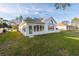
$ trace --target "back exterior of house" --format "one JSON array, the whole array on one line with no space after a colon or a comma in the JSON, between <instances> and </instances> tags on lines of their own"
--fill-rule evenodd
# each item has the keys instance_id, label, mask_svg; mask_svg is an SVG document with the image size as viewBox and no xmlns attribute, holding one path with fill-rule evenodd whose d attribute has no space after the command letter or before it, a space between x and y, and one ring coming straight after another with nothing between
<instances>
[{"instance_id":1,"label":"back exterior of house","mask_svg":"<svg viewBox=\"0 0 79 59\"><path fill-rule=\"evenodd\" d=\"M59 32L56 27L56 23L57 24L55 20L51 17L50 18L41 20L37 20L23 21L19 26L19 31L25 36L29 36L40 35L50 33Z\"/></svg>"}]
</instances>

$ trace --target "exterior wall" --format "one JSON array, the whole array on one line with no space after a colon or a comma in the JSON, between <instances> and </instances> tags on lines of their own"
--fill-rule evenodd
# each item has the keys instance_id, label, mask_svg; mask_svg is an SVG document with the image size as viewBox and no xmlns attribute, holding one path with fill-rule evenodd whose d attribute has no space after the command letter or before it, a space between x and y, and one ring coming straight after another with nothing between
<instances>
[{"instance_id":1,"label":"exterior wall","mask_svg":"<svg viewBox=\"0 0 79 59\"><path fill-rule=\"evenodd\" d=\"M46 22L44 26L45 28L45 32L48 32L48 22Z\"/></svg>"},{"instance_id":2,"label":"exterior wall","mask_svg":"<svg viewBox=\"0 0 79 59\"><path fill-rule=\"evenodd\" d=\"M58 26L56 27L60 30L67 30L66 26Z\"/></svg>"},{"instance_id":3,"label":"exterior wall","mask_svg":"<svg viewBox=\"0 0 79 59\"><path fill-rule=\"evenodd\" d=\"M26 32L28 31L24 30L26 31L23 31L23 27L24 25L26 29L27 28L27 24L26 23L21 26L19 26L19 31L25 36L26 36Z\"/></svg>"},{"instance_id":4,"label":"exterior wall","mask_svg":"<svg viewBox=\"0 0 79 59\"><path fill-rule=\"evenodd\" d=\"M67 30L78 30L78 28L73 26L67 26Z\"/></svg>"},{"instance_id":5,"label":"exterior wall","mask_svg":"<svg viewBox=\"0 0 79 59\"><path fill-rule=\"evenodd\" d=\"M3 33L3 28L0 28L0 33Z\"/></svg>"},{"instance_id":6,"label":"exterior wall","mask_svg":"<svg viewBox=\"0 0 79 59\"><path fill-rule=\"evenodd\" d=\"M36 25L38 25L36 24L28 24L27 28L26 32L27 30L27 35L25 36L37 35L43 34L45 31L46 30L42 31L34 32L34 28L33 27ZM32 29L33 29L32 34L29 34L29 26L32 26ZM45 25L43 24L38 24L39 25Z\"/></svg>"},{"instance_id":7,"label":"exterior wall","mask_svg":"<svg viewBox=\"0 0 79 59\"><path fill-rule=\"evenodd\" d=\"M46 20L45 24L28 24L28 28L30 25L34 27L34 25L43 25L44 27L44 31L40 31L36 32L32 31L34 32L31 34L29 34L29 29L27 28L28 35L25 36L37 35L45 34L49 33L60 32L60 31L56 29L56 23L54 26L54 30L48 30L48 22L51 20L47 21ZM34 29L33 28L33 30L34 30Z\"/></svg>"},{"instance_id":8,"label":"exterior wall","mask_svg":"<svg viewBox=\"0 0 79 59\"><path fill-rule=\"evenodd\" d=\"M26 31L27 32L26 36L29 36L38 35L50 33L59 32L59 30L56 30L56 27L55 28L55 30L51 31L48 31L48 26L47 26L44 24L39 24L40 25L44 25L44 30L42 31L34 32L34 28L32 34L29 34L29 26L32 26L32 28L36 25L38 24L27 24L29 25L26 27L28 27ZM45 26L46 26L46 27L45 28Z\"/></svg>"},{"instance_id":9,"label":"exterior wall","mask_svg":"<svg viewBox=\"0 0 79 59\"><path fill-rule=\"evenodd\" d=\"M46 23L44 24L33 24L25 23L20 25L19 27L19 31L25 36L31 36L44 34L57 32L61 32L55 28L57 28L55 23L54 28L54 30L48 30L48 24L50 20L47 21L43 21ZM34 32L34 28L33 27L36 25L43 25L44 26L44 30L42 31L38 31ZM32 26L32 30L32 34L29 34L29 26ZM23 29L23 27L24 25L26 29L24 33Z\"/></svg>"},{"instance_id":10,"label":"exterior wall","mask_svg":"<svg viewBox=\"0 0 79 59\"><path fill-rule=\"evenodd\" d=\"M73 27L69 26L67 26L67 30L74 30Z\"/></svg>"},{"instance_id":11,"label":"exterior wall","mask_svg":"<svg viewBox=\"0 0 79 59\"><path fill-rule=\"evenodd\" d=\"M43 21L45 22L45 32L48 33L58 32L59 31L55 28L57 28L55 23L53 26L54 26L54 30L48 30L48 24L50 20L47 21Z\"/></svg>"},{"instance_id":12,"label":"exterior wall","mask_svg":"<svg viewBox=\"0 0 79 59\"><path fill-rule=\"evenodd\" d=\"M58 26L56 27L60 30L76 30L76 27L72 26Z\"/></svg>"}]
</instances>

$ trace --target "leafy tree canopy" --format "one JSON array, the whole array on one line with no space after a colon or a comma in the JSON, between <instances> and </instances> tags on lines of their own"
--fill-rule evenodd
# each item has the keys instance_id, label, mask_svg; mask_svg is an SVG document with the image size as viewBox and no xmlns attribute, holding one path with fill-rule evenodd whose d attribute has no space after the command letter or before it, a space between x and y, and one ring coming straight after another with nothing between
<instances>
[{"instance_id":1,"label":"leafy tree canopy","mask_svg":"<svg viewBox=\"0 0 79 59\"><path fill-rule=\"evenodd\" d=\"M28 16L29 17L26 17L25 21L29 21L33 19L32 18Z\"/></svg>"},{"instance_id":2,"label":"leafy tree canopy","mask_svg":"<svg viewBox=\"0 0 79 59\"><path fill-rule=\"evenodd\" d=\"M76 18L72 19L72 22L79 22L79 18L75 17Z\"/></svg>"},{"instance_id":3,"label":"leafy tree canopy","mask_svg":"<svg viewBox=\"0 0 79 59\"><path fill-rule=\"evenodd\" d=\"M65 10L66 8L71 6L71 4L69 3L56 3L53 5L57 8L55 9L61 9Z\"/></svg>"},{"instance_id":4,"label":"leafy tree canopy","mask_svg":"<svg viewBox=\"0 0 79 59\"><path fill-rule=\"evenodd\" d=\"M66 20L61 22L64 23L62 24L69 25L70 22Z\"/></svg>"}]
</instances>

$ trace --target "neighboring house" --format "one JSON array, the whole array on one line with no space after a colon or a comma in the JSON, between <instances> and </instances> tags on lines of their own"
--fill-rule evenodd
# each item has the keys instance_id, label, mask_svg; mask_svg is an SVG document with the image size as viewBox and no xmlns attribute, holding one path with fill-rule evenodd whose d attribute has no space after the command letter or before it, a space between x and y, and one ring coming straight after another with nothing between
<instances>
[{"instance_id":1,"label":"neighboring house","mask_svg":"<svg viewBox=\"0 0 79 59\"><path fill-rule=\"evenodd\" d=\"M77 27L76 27L72 25L67 25L67 30L77 30Z\"/></svg>"},{"instance_id":2,"label":"neighboring house","mask_svg":"<svg viewBox=\"0 0 79 59\"><path fill-rule=\"evenodd\" d=\"M10 26L11 25L11 21L7 20L0 20L0 23L5 23Z\"/></svg>"},{"instance_id":3,"label":"neighboring house","mask_svg":"<svg viewBox=\"0 0 79 59\"><path fill-rule=\"evenodd\" d=\"M0 28L0 34L3 33L3 28Z\"/></svg>"},{"instance_id":4,"label":"neighboring house","mask_svg":"<svg viewBox=\"0 0 79 59\"><path fill-rule=\"evenodd\" d=\"M68 24L69 25L63 24L62 22L57 24L57 29L62 30L76 30L76 27L72 26L74 25Z\"/></svg>"},{"instance_id":5,"label":"neighboring house","mask_svg":"<svg viewBox=\"0 0 79 59\"><path fill-rule=\"evenodd\" d=\"M13 26L17 26L17 24L16 23L11 21L9 24L9 25Z\"/></svg>"},{"instance_id":6,"label":"neighboring house","mask_svg":"<svg viewBox=\"0 0 79 59\"><path fill-rule=\"evenodd\" d=\"M67 30L67 26L66 25L62 23L58 23L57 26L58 29L61 30Z\"/></svg>"},{"instance_id":7,"label":"neighboring house","mask_svg":"<svg viewBox=\"0 0 79 59\"><path fill-rule=\"evenodd\" d=\"M56 27L56 23L57 24L55 20L51 17L50 18L41 20L35 20L23 21L19 26L19 31L25 36L30 36L30 37L35 35L39 35L48 33L59 32Z\"/></svg>"},{"instance_id":8,"label":"neighboring house","mask_svg":"<svg viewBox=\"0 0 79 59\"><path fill-rule=\"evenodd\" d=\"M0 24L0 33L2 33L10 30L12 27L6 24L7 23L4 23Z\"/></svg>"},{"instance_id":9,"label":"neighboring house","mask_svg":"<svg viewBox=\"0 0 79 59\"><path fill-rule=\"evenodd\" d=\"M73 22L71 23L75 28L76 26L76 30L79 30L79 21L77 22Z\"/></svg>"}]
</instances>

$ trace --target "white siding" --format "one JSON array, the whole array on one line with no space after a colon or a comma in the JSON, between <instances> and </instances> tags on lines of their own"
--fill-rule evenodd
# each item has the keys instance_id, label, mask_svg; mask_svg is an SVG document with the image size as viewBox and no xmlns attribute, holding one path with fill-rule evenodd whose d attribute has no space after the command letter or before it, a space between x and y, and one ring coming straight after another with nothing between
<instances>
[{"instance_id":1,"label":"white siding","mask_svg":"<svg viewBox=\"0 0 79 59\"><path fill-rule=\"evenodd\" d=\"M45 22L45 24L31 24L25 23L19 26L19 31L25 36L29 36L38 35L50 33L59 32L59 30L56 30L56 25L53 26L55 27L54 30L50 30L52 31L48 30L48 24L50 20L48 20L43 22ZM32 34L29 34L29 26L35 27L34 26L36 25L43 25L44 26L44 30L42 31L38 31L34 32L34 28ZM26 27L26 31L24 33L23 29L23 25L24 26Z\"/></svg>"},{"instance_id":2,"label":"white siding","mask_svg":"<svg viewBox=\"0 0 79 59\"><path fill-rule=\"evenodd\" d=\"M45 31L46 30L42 31L34 32L34 28L33 27L36 25L38 25L36 24L28 24L27 28L28 26L27 31L28 34L25 36L37 35L43 34ZM29 26L33 26L32 27L33 31L32 34L29 34ZM43 24L38 24L39 25L45 25Z\"/></svg>"},{"instance_id":3,"label":"white siding","mask_svg":"<svg viewBox=\"0 0 79 59\"><path fill-rule=\"evenodd\" d=\"M58 26L56 27L60 30L67 30L66 26Z\"/></svg>"},{"instance_id":4,"label":"white siding","mask_svg":"<svg viewBox=\"0 0 79 59\"><path fill-rule=\"evenodd\" d=\"M26 29L27 28L27 24L25 23L21 26L20 24L19 29L19 30L25 37L26 35L26 31L27 30L23 31L23 27L24 25Z\"/></svg>"}]
</instances>

